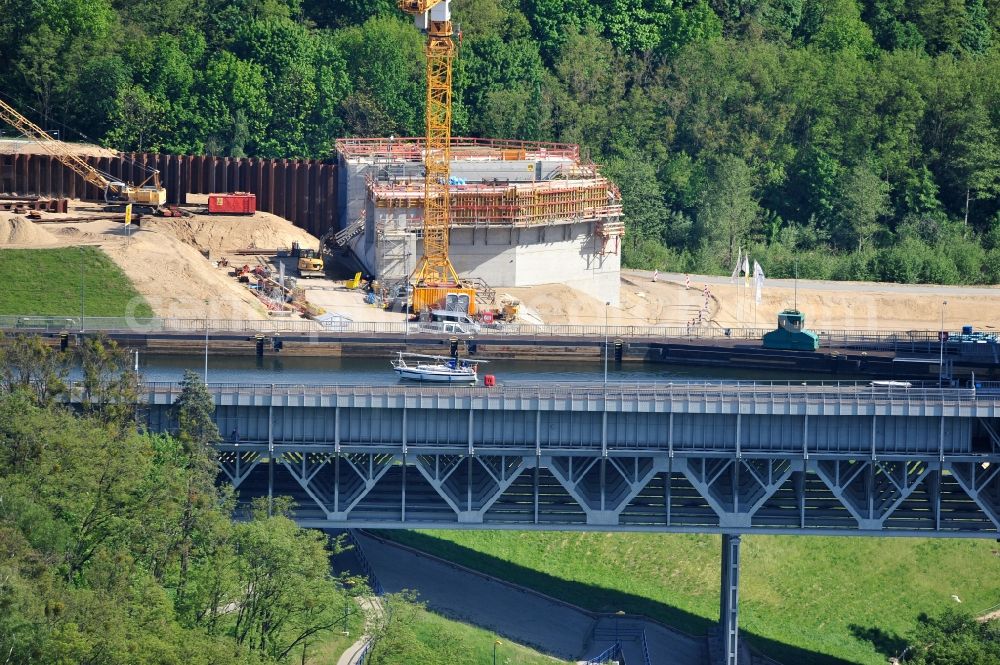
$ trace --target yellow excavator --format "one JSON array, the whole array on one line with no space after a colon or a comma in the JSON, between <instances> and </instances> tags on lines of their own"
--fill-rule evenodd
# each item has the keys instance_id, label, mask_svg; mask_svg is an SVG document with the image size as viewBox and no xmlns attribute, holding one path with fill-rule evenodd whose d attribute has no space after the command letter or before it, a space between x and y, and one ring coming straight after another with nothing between
<instances>
[{"instance_id":1,"label":"yellow excavator","mask_svg":"<svg viewBox=\"0 0 1000 665\"><path fill-rule=\"evenodd\" d=\"M321 253L322 245L320 251L309 248L303 248L297 249L298 253L297 268L299 276L303 278L316 277L325 277L325 263Z\"/></svg>"},{"instance_id":2,"label":"yellow excavator","mask_svg":"<svg viewBox=\"0 0 1000 665\"><path fill-rule=\"evenodd\" d=\"M16 129L29 140L33 141L67 167L79 175L87 182L103 190L106 203L129 203L153 209L158 208L166 203L166 190L160 183L158 170L147 169L150 175L139 185L122 182L112 176L97 169L78 156L69 145L54 138L0 98L0 120Z\"/></svg>"},{"instance_id":3,"label":"yellow excavator","mask_svg":"<svg viewBox=\"0 0 1000 665\"><path fill-rule=\"evenodd\" d=\"M426 52L426 113L425 118L423 254L410 278L413 285L413 311L439 309L449 296L457 295L461 301L468 302L469 313L474 313L476 290L462 283L449 258L450 196L450 159L452 104L452 69L456 48L450 10L450 0L397 0L401 10L414 16L416 26L427 34Z\"/></svg>"}]
</instances>

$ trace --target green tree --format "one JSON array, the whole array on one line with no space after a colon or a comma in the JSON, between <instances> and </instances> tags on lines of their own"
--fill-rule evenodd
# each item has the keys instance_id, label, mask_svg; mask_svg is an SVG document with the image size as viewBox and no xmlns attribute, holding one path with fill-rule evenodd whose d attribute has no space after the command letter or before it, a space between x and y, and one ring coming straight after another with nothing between
<instances>
[{"instance_id":1,"label":"green tree","mask_svg":"<svg viewBox=\"0 0 1000 665\"><path fill-rule=\"evenodd\" d=\"M864 252L871 247L874 238L881 226L880 221L890 212L889 191L889 184L880 178L866 164L860 164L845 172L839 180L833 203L833 214L834 224L832 239L842 247L853 244L859 252Z\"/></svg>"},{"instance_id":2,"label":"green tree","mask_svg":"<svg viewBox=\"0 0 1000 665\"><path fill-rule=\"evenodd\" d=\"M253 520L235 526L235 543L238 553L236 575L239 588L243 590L233 630L237 643L282 661L297 647L313 636L333 628L343 619L337 610L344 605L330 572L328 540L322 532L299 529L285 516L268 517L258 512Z\"/></svg>"},{"instance_id":3,"label":"green tree","mask_svg":"<svg viewBox=\"0 0 1000 665\"><path fill-rule=\"evenodd\" d=\"M949 609L940 617L921 616L911 637L905 660L908 665L997 665L1000 661L1000 621L979 622L967 615Z\"/></svg>"},{"instance_id":4,"label":"green tree","mask_svg":"<svg viewBox=\"0 0 1000 665\"><path fill-rule=\"evenodd\" d=\"M696 228L700 235L708 241L710 247L717 250L722 265L734 265L740 245L746 244L761 212L755 196L751 170L742 159L727 154L716 161L711 170L706 193L697 213Z\"/></svg>"},{"instance_id":5,"label":"green tree","mask_svg":"<svg viewBox=\"0 0 1000 665\"><path fill-rule=\"evenodd\" d=\"M67 390L66 379L69 373L70 355L60 352L45 344L40 337L34 336L19 335L10 340L4 339L0 333L0 393L11 393L22 391L30 395L40 404L47 404Z\"/></svg>"}]
</instances>

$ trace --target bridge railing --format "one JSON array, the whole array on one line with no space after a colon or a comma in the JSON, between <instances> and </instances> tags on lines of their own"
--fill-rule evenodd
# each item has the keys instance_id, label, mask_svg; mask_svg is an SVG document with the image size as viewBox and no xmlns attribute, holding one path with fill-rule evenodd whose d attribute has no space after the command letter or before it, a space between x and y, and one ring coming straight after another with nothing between
<instances>
[{"instance_id":1,"label":"bridge railing","mask_svg":"<svg viewBox=\"0 0 1000 665\"><path fill-rule=\"evenodd\" d=\"M15 332L105 332L142 334L179 333L317 334L427 336L449 336L399 321L380 321L362 322L339 319L324 323L306 319L278 319L244 320L192 318L47 316L28 315L2 315L0 319L0 330ZM773 328L753 327L683 326L667 324L619 325L607 326L595 324L557 324L547 325L502 323L482 327L476 337L515 337L523 339L579 338L594 339L609 338L663 340L669 339L758 341ZM878 331L843 329L817 331L821 348L832 350L852 348L891 351L928 351L938 349L938 331Z\"/></svg>"},{"instance_id":2,"label":"bridge railing","mask_svg":"<svg viewBox=\"0 0 1000 665\"><path fill-rule=\"evenodd\" d=\"M921 404L934 403L953 404L974 403L979 396L975 388L959 388L907 386L875 386L861 382L765 382L671 381L634 383L626 382L598 383L590 382L526 383L506 382L494 387L466 387L418 384L368 385L323 385L217 383L208 385L213 394L237 398L329 396L343 397L399 395L437 397L447 395L516 398L595 400L656 399L682 400L688 402L789 403L830 404L863 403ZM149 396L165 396L173 399L181 393L181 384L169 382L146 382L146 391ZM996 394L984 394L985 398L996 399Z\"/></svg>"}]
</instances>

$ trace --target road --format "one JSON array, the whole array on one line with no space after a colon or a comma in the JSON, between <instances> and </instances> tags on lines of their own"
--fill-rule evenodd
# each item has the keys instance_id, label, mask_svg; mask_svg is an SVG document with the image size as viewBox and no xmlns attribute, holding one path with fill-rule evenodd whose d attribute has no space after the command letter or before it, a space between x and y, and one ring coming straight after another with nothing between
<instances>
[{"instance_id":1,"label":"road","mask_svg":"<svg viewBox=\"0 0 1000 665\"><path fill-rule=\"evenodd\" d=\"M798 279L797 288L804 291L818 291L862 293L876 292L887 293L914 294L942 296L989 296L996 297L1000 292L1000 286L959 286L924 284L911 284L816 280ZM731 284L729 276L714 276L690 274L692 288L699 288L706 283L710 285L727 285ZM796 287L796 279L779 279L765 278L768 286L792 289ZM657 281L668 281L684 284L686 275L682 273L659 273ZM622 270L622 275L643 280L651 281L652 271L630 270Z\"/></svg>"},{"instance_id":2,"label":"road","mask_svg":"<svg viewBox=\"0 0 1000 665\"><path fill-rule=\"evenodd\" d=\"M430 609L443 615L488 629L517 642L562 659L580 660L595 656L611 645L613 638L606 637L616 629L617 618L601 617L523 588L472 572L431 557L360 532L354 532L379 581L388 594L412 588ZM642 663L641 644L633 635L643 628L653 665L703 665L707 657L706 640L678 633L659 624L636 617L623 617L618 625L623 635L623 647L627 663ZM624 640L626 631L631 636Z\"/></svg>"}]
</instances>

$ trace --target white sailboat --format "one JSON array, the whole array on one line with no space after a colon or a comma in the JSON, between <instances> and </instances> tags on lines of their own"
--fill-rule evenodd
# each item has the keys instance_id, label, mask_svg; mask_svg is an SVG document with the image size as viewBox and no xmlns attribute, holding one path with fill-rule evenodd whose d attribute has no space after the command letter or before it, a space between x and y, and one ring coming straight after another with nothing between
<instances>
[{"instance_id":1,"label":"white sailboat","mask_svg":"<svg viewBox=\"0 0 1000 665\"><path fill-rule=\"evenodd\" d=\"M397 359L391 361L392 366L401 379L425 382L454 383L474 383L478 381L478 365L487 361L462 359L443 356L438 356L399 352Z\"/></svg>"}]
</instances>

